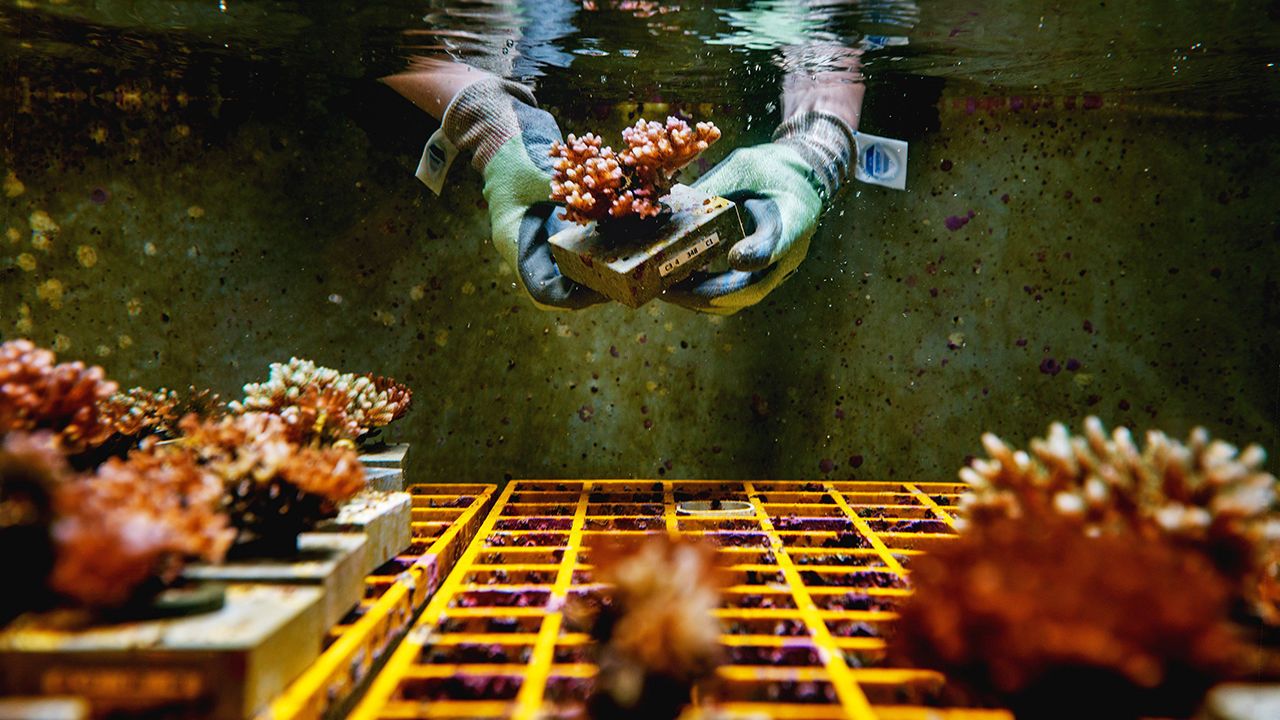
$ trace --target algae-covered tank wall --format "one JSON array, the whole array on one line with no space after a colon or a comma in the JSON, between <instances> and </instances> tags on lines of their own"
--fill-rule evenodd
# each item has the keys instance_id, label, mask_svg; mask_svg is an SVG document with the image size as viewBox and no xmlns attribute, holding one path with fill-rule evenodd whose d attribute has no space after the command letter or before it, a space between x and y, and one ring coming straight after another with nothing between
<instances>
[{"instance_id":1,"label":"algae-covered tank wall","mask_svg":"<svg viewBox=\"0 0 1280 720\"><path fill-rule=\"evenodd\" d=\"M1177 435L1198 423L1225 437L1273 444L1276 436L1280 185L1275 182L1277 74L1261 58L1277 21L1260 6L1204 17L1107 17L1105 8L1047 19L1017 3L978 22L950 4L924 4L910 24L910 51L871 60L864 130L911 140L908 190L848 186L826 214L801 269L763 304L729 317L708 317L656 301L636 311L613 305L573 313L535 310L491 245L478 175L459 162L439 199L411 177L432 122L375 81L397 67L401 31L423 23L421 9L410 3L298 8L206 4L3 3L0 87L0 330L103 366L124 384L212 387L227 395L265 374L267 363L298 354L335 367L395 376L415 388L415 409L394 435L414 443L411 472L419 480L494 480L505 476L838 477L950 479L987 428L1015 441L1041 433L1050 420L1099 415L1110 425L1160 426ZM709 164L736 146L766 141L777 119L777 74L766 50L733 45L734 15L697 8L652 18L576 13L574 29L534 81L565 131L616 130L636 117L680 109L708 115L726 131ZM1244 46L1224 61L1190 47L1217 29Z\"/></svg>"}]
</instances>

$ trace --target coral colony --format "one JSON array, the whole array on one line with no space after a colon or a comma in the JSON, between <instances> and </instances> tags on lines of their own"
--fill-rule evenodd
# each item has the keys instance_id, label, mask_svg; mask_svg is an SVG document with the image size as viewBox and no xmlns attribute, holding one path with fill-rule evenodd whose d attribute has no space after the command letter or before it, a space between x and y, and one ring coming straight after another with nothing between
<instances>
[{"instance_id":1,"label":"coral colony","mask_svg":"<svg viewBox=\"0 0 1280 720\"><path fill-rule=\"evenodd\" d=\"M269 382L249 387L245 403L224 407L208 392L135 389L120 393L101 368L57 361L53 353L24 339L0 344L0 538L12 576L29 580L0 606L0 621L51 604L51 598L90 609L144 603L175 581L188 561L220 562L233 544L273 538L292 553L297 533L336 513L339 505L366 487L353 440L404 415L410 403L410 390L386 378L341 373L296 358L287 365L273 365Z\"/></svg>"},{"instance_id":2,"label":"coral colony","mask_svg":"<svg viewBox=\"0 0 1280 720\"><path fill-rule=\"evenodd\" d=\"M99 403L108 398L116 391L118 385L105 379L105 374L101 367L87 367L81 362L57 363L53 352L35 346L27 340L13 340L0 345L0 432L47 430L53 431L52 439L60 449L76 453L104 440L112 433L99 408Z\"/></svg>"},{"instance_id":3,"label":"coral colony","mask_svg":"<svg viewBox=\"0 0 1280 720\"><path fill-rule=\"evenodd\" d=\"M602 138L590 132L580 137L570 134L565 143L554 142L549 155L554 158L551 200L565 204L561 218L585 225L592 221L631 217L648 218L658 216L661 211L659 200L670 191L677 172L695 159L722 136L720 131L713 123L701 122L692 128L683 120L668 116L666 125L641 119L622 133L626 148L619 153L604 145Z\"/></svg>"},{"instance_id":4,"label":"coral colony","mask_svg":"<svg viewBox=\"0 0 1280 720\"><path fill-rule=\"evenodd\" d=\"M327 443L343 440L355 441L373 430L387 425L403 416L411 405L412 393L408 388L387 378L339 372L296 357L285 363L272 363L268 380L258 384L247 384L244 388L246 396L242 402L230 404L234 411L265 411L278 414L294 429L296 442L316 440Z\"/></svg>"},{"instance_id":5,"label":"coral colony","mask_svg":"<svg viewBox=\"0 0 1280 720\"><path fill-rule=\"evenodd\" d=\"M1277 545L1280 535L1275 478L1261 469L1266 453L1256 445L1240 451L1197 427L1184 443L1152 430L1141 449L1125 427L1108 434L1098 418L1086 419L1084 436L1072 436L1062 424L1053 424L1047 437L1030 442L1030 451L1014 450L991 433L982 437L989 458L976 460L959 474L972 490L963 500L962 538L913 564L914 597L904 606L893 648L897 659L942 671L982 701L1007 705L1021 716L1107 717L1182 716L1192 713L1211 683L1241 674L1250 651L1242 643L1240 621L1277 624Z\"/></svg>"},{"instance_id":6,"label":"coral colony","mask_svg":"<svg viewBox=\"0 0 1280 720\"><path fill-rule=\"evenodd\" d=\"M1280 558L1280 504L1275 476L1261 470L1267 453L1254 444L1241 451L1226 442L1211 439L1204 428L1195 428L1184 444L1158 431L1147 432L1145 447L1139 448L1128 429L1120 427L1109 435L1096 417L1086 419L1084 436L1072 436L1060 422L1051 426L1047 438L1032 440L1029 453L1013 450L993 434L984 435L983 443L991 458L976 460L959 475L973 490L963 503L972 524L993 516L1038 516L1052 514L1072 519L1089 535L1132 533L1142 537L1165 536L1208 557L1259 617L1270 624L1280 624L1278 562Z\"/></svg>"},{"instance_id":7,"label":"coral colony","mask_svg":"<svg viewBox=\"0 0 1280 720\"><path fill-rule=\"evenodd\" d=\"M1184 552L1166 537L1142 541L1117 535L1088 538L1066 519L1024 519L1001 518L940 547L913 563L914 596L902 606L889 653L892 660L941 671L965 697L957 698L970 703L1008 706L1020 718L1086 718L1188 717L1212 683L1240 673L1244 649L1227 618L1230 587L1204 558Z\"/></svg>"},{"instance_id":8,"label":"coral colony","mask_svg":"<svg viewBox=\"0 0 1280 720\"><path fill-rule=\"evenodd\" d=\"M182 422L183 443L202 465L219 478L225 488L224 502L235 526L247 539L278 540L291 547L298 533L335 514L340 503L353 496L365 487L364 471L353 448L345 447L314 448L301 446L294 441L289 423L280 416L268 413L249 412L213 422L200 422L191 417Z\"/></svg>"},{"instance_id":9,"label":"coral colony","mask_svg":"<svg viewBox=\"0 0 1280 720\"><path fill-rule=\"evenodd\" d=\"M645 718L674 720L690 702L694 683L711 676L723 660L719 639L720 628L714 614L720 600L714 545L673 540L660 534L628 549L599 547L591 550L597 581L609 586L599 597L581 600L575 612L597 644L599 674L586 707L591 718Z\"/></svg>"}]
</instances>

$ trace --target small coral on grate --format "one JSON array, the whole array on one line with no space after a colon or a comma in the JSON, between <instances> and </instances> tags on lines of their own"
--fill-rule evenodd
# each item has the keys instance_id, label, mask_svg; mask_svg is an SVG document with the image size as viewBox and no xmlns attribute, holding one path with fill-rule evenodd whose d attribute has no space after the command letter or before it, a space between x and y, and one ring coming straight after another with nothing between
<instances>
[{"instance_id":1,"label":"small coral on grate","mask_svg":"<svg viewBox=\"0 0 1280 720\"><path fill-rule=\"evenodd\" d=\"M28 340L18 339L0 344L0 433L15 431L51 430L55 433L60 446L67 452L78 452L104 440L112 432L100 414L98 404L116 391L116 384L106 379L100 366L86 367L82 362L58 363L52 351L37 347Z\"/></svg>"},{"instance_id":2,"label":"small coral on grate","mask_svg":"<svg viewBox=\"0 0 1280 720\"><path fill-rule=\"evenodd\" d=\"M293 440L289 424L279 416L269 413L249 412L212 422L201 422L192 415L181 422L183 449L220 478L226 489L225 504L235 526L257 538L278 538L286 540L336 512L339 504L365 488L365 472L354 450L347 448L314 448L301 446Z\"/></svg>"},{"instance_id":3,"label":"small coral on grate","mask_svg":"<svg viewBox=\"0 0 1280 720\"><path fill-rule=\"evenodd\" d=\"M597 581L612 586L592 601L580 601L570 610L577 623L587 627L597 644L599 674L587 708L593 718L676 718L690 702L693 684L711 676L724 659L719 642L720 628L714 613L720 601L720 583L714 547L706 544L672 540L663 534L628 549L599 547L590 551Z\"/></svg>"},{"instance_id":4,"label":"small coral on grate","mask_svg":"<svg viewBox=\"0 0 1280 720\"><path fill-rule=\"evenodd\" d=\"M62 457L53 447L53 439L47 434L32 436L21 432L8 434L0 445L0 571L9 586L0 596L0 626L23 612L37 608L46 603L47 583L54 561L51 527L54 518L53 493L69 472Z\"/></svg>"},{"instance_id":5,"label":"small coral on grate","mask_svg":"<svg viewBox=\"0 0 1280 720\"><path fill-rule=\"evenodd\" d=\"M405 414L411 405L412 393L406 386L384 377L345 373L294 357L287 363L272 363L267 382L245 385L246 396L243 402L230 404L234 412L265 411L279 414L289 423L294 439L305 443L314 439L327 444L341 440L354 441L376 428L384 427Z\"/></svg>"},{"instance_id":6,"label":"small coral on grate","mask_svg":"<svg viewBox=\"0 0 1280 720\"><path fill-rule=\"evenodd\" d=\"M1002 517L1062 516L1077 521L1092 535L1135 530L1144 535L1164 535L1203 551L1225 576L1240 584L1240 593L1263 619L1272 624L1280 623L1280 611L1274 603L1279 593L1276 574L1280 557L1280 513L1276 477L1261 470L1266 451L1254 444L1242 451L1220 440L1212 441L1204 428L1193 429L1185 445L1158 431L1147 432L1145 448L1139 448L1126 428L1120 427L1109 435L1096 417L1086 419L1084 436L1072 436L1060 422L1052 425L1046 438L1032 440L1029 453L1013 450L992 433L982 437L990 459L979 459L960 471L960 478L970 485L972 492L961 500L971 525Z\"/></svg>"},{"instance_id":7,"label":"small coral on grate","mask_svg":"<svg viewBox=\"0 0 1280 720\"><path fill-rule=\"evenodd\" d=\"M1186 552L1165 537L1143 539L1133 532L1089 537L1064 518L1025 518L996 519L922 557L913 566L914 595L903 606L890 649L890 660L941 671L976 701L1006 704L1019 717L1088 717L1092 718L1187 717L1211 685L1241 672L1246 652L1228 619L1229 587L1202 555Z\"/></svg>"},{"instance_id":8,"label":"small coral on grate","mask_svg":"<svg viewBox=\"0 0 1280 720\"><path fill-rule=\"evenodd\" d=\"M213 562L221 561L234 536L226 515L219 511L223 486L217 477L198 465L192 455L144 448L125 459L111 458L93 473L61 484L56 495L57 520L53 532L57 550L50 585L53 590L87 607L114 607L145 596L176 579L186 561L195 558Z\"/></svg>"},{"instance_id":9,"label":"small coral on grate","mask_svg":"<svg viewBox=\"0 0 1280 720\"><path fill-rule=\"evenodd\" d=\"M551 200L565 203L563 218L583 225L595 220L633 216L643 218L657 216L662 211L658 200L670 190L677 172L695 159L720 137L720 131L713 123L698 123L693 129L683 120L669 116L665 124L641 120L622 132L627 148L618 154L593 132L581 136L569 135L565 143L554 142L549 153L554 158Z\"/></svg>"}]
</instances>

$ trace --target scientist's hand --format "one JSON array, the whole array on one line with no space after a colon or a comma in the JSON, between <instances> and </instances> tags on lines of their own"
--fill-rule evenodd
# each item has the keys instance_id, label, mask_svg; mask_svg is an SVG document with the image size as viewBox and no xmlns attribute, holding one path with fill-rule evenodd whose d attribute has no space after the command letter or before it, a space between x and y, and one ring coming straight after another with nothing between
<instances>
[{"instance_id":1,"label":"scientist's hand","mask_svg":"<svg viewBox=\"0 0 1280 720\"><path fill-rule=\"evenodd\" d=\"M693 185L708 194L724 196L739 204L748 235L729 249L728 261L731 269L720 273L697 272L660 296L663 300L704 312L730 314L760 301L792 273L805 256L824 204L842 184L855 148L853 130L842 119L826 113L810 112L795 116L780 126L771 143L735 151Z\"/></svg>"},{"instance_id":2,"label":"scientist's hand","mask_svg":"<svg viewBox=\"0 0 1280 720\"><path fill-rule=\"evenodd\" d=\"M562 276L553 259L547 239L567 225L557 217L556 208L549 200L552 170L549 152L552 142L562 140L561 132L550 114L537 108L532 94L521 85L490 76L462 88L445 110L442 125L446 135L460 151L473 152L472 165L482 172L484 183L483 193L488 203L493 243L515 270L536 305L549 308L577 309L607 301L605 297Z\"/></svg>"}]
</instances>

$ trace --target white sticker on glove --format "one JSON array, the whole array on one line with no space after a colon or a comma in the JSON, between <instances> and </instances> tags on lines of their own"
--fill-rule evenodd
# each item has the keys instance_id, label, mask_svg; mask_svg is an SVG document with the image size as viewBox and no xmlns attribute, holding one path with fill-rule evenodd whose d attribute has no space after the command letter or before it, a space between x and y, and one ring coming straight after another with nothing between
<instances>
[{"instance_id":1,"label":"white sticker on glove","mask_svg":"<svg viewBox=\"0 0 1280 720\"><path fill-rule=\"evenodd\" d=\"M450 141L441 128L434 133L425 145L415 176L438 196L441 194L448 171L458 153L456 146Z\"/></svg>"},{"instance_id":2,"label":"white sticker on glove","mask_svg":"<svg viewBox=\"0 0 1280 720\"><path fill-rule=\"evenodd\" d=\"M904 141L884 138L859 132L855 134L858 155L855 171L855 178L861 182L879 185L901 190L905 189L908 153L908 144Z\"/></svg>"}]
</instances>

